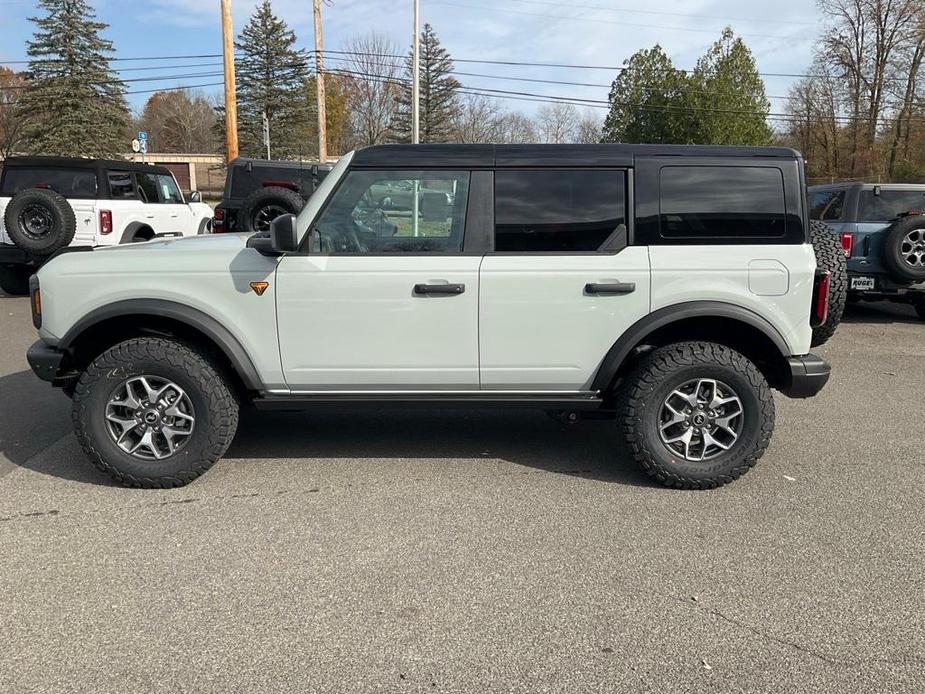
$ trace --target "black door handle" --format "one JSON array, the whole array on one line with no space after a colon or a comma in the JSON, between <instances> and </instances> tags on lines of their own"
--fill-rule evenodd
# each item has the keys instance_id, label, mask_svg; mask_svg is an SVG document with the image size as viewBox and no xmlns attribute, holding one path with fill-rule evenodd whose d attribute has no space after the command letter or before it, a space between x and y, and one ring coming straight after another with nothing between
<instances>
[{"instance_id":1,"label":"black door handle","mask_svg":"<svg viewBox=\"0 0 925 694\"><path fill-rule=\"evenodd\" d=\"M429 284L422 283L414 285L414 295L455 295L462 294L465 290L465 284Z\"/></svg>"},{"instance_id":2,"label":"black door handle","mask_svg":"<svg viewBox=\"0 0 925 694\"><path fill-rule=\"evenodd\" d=\"M629 294L634 292L636 287L635 283L631 282L619 282L615 283L587 283L584 289L586 294L597 295L603 294L618 295Z\"/></svg>"}]
</instances>

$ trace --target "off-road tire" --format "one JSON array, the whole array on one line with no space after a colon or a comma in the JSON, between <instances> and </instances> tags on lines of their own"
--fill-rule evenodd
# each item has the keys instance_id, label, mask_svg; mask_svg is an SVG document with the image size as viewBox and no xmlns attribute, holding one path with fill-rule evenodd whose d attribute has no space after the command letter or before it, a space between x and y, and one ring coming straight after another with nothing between
<instances>
[{"instance_id":1,"label":"off-road tire","mask_svg":"<svg viewBox=\"0 0 925 694\"><path fill-rule=\"evenodd\" d=\"M882 250L883 263L888 269L893 278L900 283L925 281L925 264L914 267L905 261L901 248L904 239L911 232L918 231L925 236L925 215L919 214L912 214L895 222L885 237Z\"/></svg>"},{"instance_id":2,"label":"off-road tire","mask_svg":"<svg viewBox=\"0 0 925 694\"><path fill-rule=\"evenodd\" d=\"M267 231L258 227L257 218L261 211L272 206L285 211L282 213L298 214L301 210L305 203L305 199L298 193L290 189L277 186L271 186L255 190L248 195L243 202L239 217L244 229L249 232L260 231Z\"/></svg>"},{"instance_id":3,"label":"off-road tire","mask_svg":"<svg viewBox=\"0 0 925 694\"><path fill-rule=\"evenodd\" d=\"M20 248L36 256L47 256L69 245L73 239L76 231L76 220L74 211L66 198L51 190L39 188L31 188L19 191L12 198L5 211L4 221L7 232L14 244ZM23 213L31 208L42 210L47 216L48 230L39 234L29 230L23 223Z\"/></svg>"},{"instance_id":4,"label":"off-road tire","mask_svg":"<svg viewBox=\"0 0 925 694\"><path fill-rule=\"evenodd\" d=\"M93 464L125 486L144 488L169 488L185 485L205 472L225 453L235 434L239 410L238 402L225 376L204 353L177 341L156 337L139 337L117 344L98 356L81 375L74 392L72 417L78 441ZM185 390L192 403L196 421L190 439L171 456L158 460L140 460L118 447L105 426L105 407L114 390L129 377L142 375L166 378Z\"/></svg>"},{"instance_id":5,"label":"off-road tire","mask_svg":"<svg viewBox=\"0 0 925 694\"><path fill-rule=\"evenodd\" d=\"M832 227L820 220L811 220L810 225L810 240L814 248L818 270L830 272L830 280L828 300L828 313L825 323L812 329L811 347L816 347L826 343L834 334L841 321L847 301L848 287L847 262L839 237Z\"/></svg>"},{"instance_id":6,"label":"off-road tire","mask_svg":"<svg viewBox=\"0 0 925 694\"><path fill-rule=\"evenodd\" d=\"M29 294L29 279L32 272L32 268L24 266L14 265L0 265L0 289L4 293L11 296L24 296Z\"/></svg>"},{"instance_id":7,"label":"off-road tire","mask_svg":"<svg viewBox=\"0 0 925 694\"><path fill-rule=\"evenodd\" d=\"M718 487L734 481L755 465L768 447L774 426L775 412L772 392L765 378L753 363L741 354L725 346L707 342L684 342L666 346L653 351L643 357L622 382L617 393L617 415L627 444L635 459L649 475L667 486L682 489L708 489ZM673 453L658 435L659 416L663 403L671 392L685 382L699 378L717 379L730 386L741 399L744 419L741 433L728 451L704 462L691 462Z\"/></svg>"}]
</instances>

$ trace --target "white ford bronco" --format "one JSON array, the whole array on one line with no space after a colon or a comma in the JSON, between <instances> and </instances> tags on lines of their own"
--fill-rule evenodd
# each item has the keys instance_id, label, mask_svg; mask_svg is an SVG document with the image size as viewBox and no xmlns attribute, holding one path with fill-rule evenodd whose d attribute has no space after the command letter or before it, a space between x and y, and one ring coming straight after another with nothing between
<instances>
[{"instance_id":1,"label":"white ford bronco","mask_svg":"<svg viewBox=\"0 0 925 694\"><path fill-rule=\"evenodd\" d=\"M330 404L535 407L568 419L614 417L637 461L656 479L678 488L711 488L732 481L753 467L769 444L774 423L772 388L792 397L814 396L829 379L829 365L809 350L833 332L827 310L830 270L818 270L807 212L802 159L790 149L611 145L388 145L345 154L298 215L279 216L266 233L175 239L58 255L31 279L33 317L41 339L27 353L34 372L72 395L77 438L92 462L128 486L175 487L195 479L224 454L235 433L241 402L261 408L297 409ZM382 204L388 190L408 192L408 205ZM844 255L829 232L836 264L835 271L844 272Z\"/></svg>"},{"instance_id":2,"label":"white ford bronco","mask_svg":"<svg viewBox=\"0 0 925 694\"><path fill-rule=\"evenodd\" d=\"M113 245L146 241L159 237L197 235L211 230L212 209L200 201L199 192L192 192L189 203L184 198L172 173L164 167L120 161L54 157L11 157L4 161L0 182L0 289L10 294L26 294L29 276L51 256L62 249Z\"/></svg>"}]
</instances>

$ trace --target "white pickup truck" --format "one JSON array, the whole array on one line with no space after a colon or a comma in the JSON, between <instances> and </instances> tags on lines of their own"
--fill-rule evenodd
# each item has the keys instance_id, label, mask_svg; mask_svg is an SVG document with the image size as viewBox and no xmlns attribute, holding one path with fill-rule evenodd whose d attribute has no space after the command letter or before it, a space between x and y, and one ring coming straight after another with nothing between
<instances>
[{"instance_id":1,"label":"white pickup truck","mask_svg":"<svg viewBox=\"0 0 925 694\"><path fill-rule=\"evenodd\" d=\"M5 160L0 178L0 289L11 294L27 294L29 276L53 254L66 247L94 247L146 241L159 237L189 236L211 232L212 209L202 202L197 191L186 202L172 173L164 167L121 161L52 157L15 157Z\"/></svg>"}]
</instances>

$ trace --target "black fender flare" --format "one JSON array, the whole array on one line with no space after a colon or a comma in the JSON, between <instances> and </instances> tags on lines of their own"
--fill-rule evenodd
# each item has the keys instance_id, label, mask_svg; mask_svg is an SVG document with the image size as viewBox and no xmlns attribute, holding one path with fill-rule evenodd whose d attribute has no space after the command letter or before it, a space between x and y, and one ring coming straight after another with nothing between
<instances>
[{"instance_id":1,"label":"black fender flare","mask_svg":"<svg viewBox=\"0 0 925 694\"><path fill-rule=\"evenodd\" d=\"M657 330L675 322L696 317L715 317L736 320L758 330L766 336L780 352L782 359L790 358L790 350L780 332L766 319L749 309L733 304L717 301L692 301L668 306L657 310L643 317L626 330L607 352L598 369L590 390L605 391L610 387L620 368L636 347L643 343L647 337Z\"/></svg>"},{"instance_id":2,"label":"black fender flare","mask_svg":"<svg viewBox=\"0 0 925 694\"><path fill-rule=\"evenodd\" d=\"M131 243L135 234L139 229L146 228L151 229L153 235L153 229L150 225L143 222L134 221L128 224L120 236L119 245Z\"/></svg>"},{"instance_id":3,"label":"black fender flare","mask_svg":"<svg viewBox=\"0 0 925 694\"><path fill-rule=\"evenodd\" d=\"M92 311L76 322L58 342L57 349L67 352L84 332L101 322L121 316L155 316L175 320L197 330L212 340L228 359L247 389L252 390L262 390L264 386L253 362L244 348L231 332L216 319L198 309L174 301L158 299L128 299L106 305Z\"/></svg>"}]
</instances>

